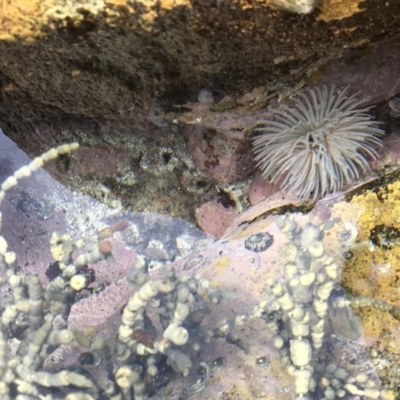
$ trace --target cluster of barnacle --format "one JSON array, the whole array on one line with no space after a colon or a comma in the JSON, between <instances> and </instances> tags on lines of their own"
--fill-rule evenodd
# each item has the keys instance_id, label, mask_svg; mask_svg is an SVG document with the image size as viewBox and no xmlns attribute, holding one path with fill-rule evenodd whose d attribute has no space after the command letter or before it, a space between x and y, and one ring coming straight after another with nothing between
<instances>
[{"instance_id":1,"label":"cluster of barnacle","mask_svg":"<svg viewBox=\"0 0 400 400\"><path fill-rule=\"evenodd\" d=\"M273 333L273 344L278 351L281 364L294 379L294 383L296 399L318 398L324 400L354 398L351 396L360 396L366 399L395 399L395 393L389 390L382 390L374 377L366 372L351 373L326 351L328 329L327 320L328 306L345 307L350 303L339 296L332 303L331 295L338 276L338 267L333 258L325 252L322 241L323 231L317 226L310 223L301 228L291 217L278 217L277 224L281 231L286 234L289 240L284 249L285 264L285 282L279 282L272 279L268 280L269 299L262 301L252 313L265 319L267 329ZM397 315L397 309L374 299L354 300L354 305L373 305Z\"/></svg>"},{"instance_id":2,"label":"cluster of barnacle","mask_svg":"<svg viewBox=\"0 0 400 400\"><path fill-rule=\"evenodd\" d=\"M100 231L96 240L74 239L68 233L54 233L50 239L51 253L58 267L58 274L45 288L36 275L28 276L18 267L16 254L8 249L8 245L4 237L0 236L0 268L4 274L0 284L11 288L13 300L2 303L0 309L0 399L51 399L64 398L70 400L107 398L113 400L144 400L149 398L148 381L160 374L159 367L167 365L179 376L188 376L192 368L191 356L199 351L203 343L214 337L225 337L227 341L241 347L241 342L226 329L206 330L201 324L210 304L218 304L221 299L219 292L205 279L198 275L177 277L171 265L165 266L163 278L149 280L146 262L140 256L126 278L136 289L128 302L123 308L118 333L114 339L107 340L99 336L91 337L76 329L68 329L68 318L73 304L79 299L78 294L90 284L90 277L87 273L87 263L92 264L111 256L111 245L107 238L122 226L114 226ZM108 366L108 377L103 386L84 369L63 369L56 371L48 366L47 359L64 346L78 347L85 351L79 358L83 364L95 358L104 360ZM27 177L48 161L76 149L79 145L71 144L52 149L17 171L2 184L0 190L0 205L8 190L16 185L19 179ZM197 393L203 389L209 377L208 365L202 365L204 371L203 378L187 385L184 391L189 394Z\"/></svg>"}]
</instances>

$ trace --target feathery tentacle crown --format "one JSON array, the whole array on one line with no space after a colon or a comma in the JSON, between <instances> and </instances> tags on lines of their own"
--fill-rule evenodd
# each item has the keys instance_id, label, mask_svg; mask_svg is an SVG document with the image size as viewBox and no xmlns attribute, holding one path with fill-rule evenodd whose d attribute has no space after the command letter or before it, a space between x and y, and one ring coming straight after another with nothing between
<instances>
[{"instance_id":1,"label":"feathery tentacle crown","mask_svg":"<svg viewBox=\"0 0 400 400\"><path fill-rule=\"evenodd\" d=\"M367 112L372 107L361 107L367 99L359 99L357 94L349 96L347 87L338 94L333 85L328 91L327 87L311 89L293 98L293 106L282 105L277 109L270 110L267 121L261 121L256 130L263 133L254 139L254 148L255 158L264 178L270 178L273 183L282 182L280 187L290 194L302 198L315 200L326 193L339 190L345 185L359 178L360 174L369 171L368 157L375 159L377 155L376 147L382 145L381 138L385 133Z\"/></svg>"}]
</instances>

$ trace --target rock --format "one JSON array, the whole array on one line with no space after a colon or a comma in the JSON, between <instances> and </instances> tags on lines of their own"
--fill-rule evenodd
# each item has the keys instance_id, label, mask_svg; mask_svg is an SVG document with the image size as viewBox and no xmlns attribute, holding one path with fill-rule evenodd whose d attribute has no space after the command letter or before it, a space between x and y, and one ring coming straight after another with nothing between
<instances>
[{"instance_id":1,"label":"rock","mask_svg":"<svg viewBox=\"0 0 400 400\"><path fill-rule=\"evenodd\" d=\"M252 145L250 141L246 141L236 140L222 135L201 125L187 125L183 128L187 142L187 148L193 159L196 165L203 173L219 182L226 183L230 183L245 178L251 173L254 168L254 164L252 150Z\"/></svg>"},{"instance_id":2,"label":"rock","mask_svg":"<svg viewBox=\"0 0 400 400\"><path fill-rule=\"evenodd\" d=\"M225 208L223 205L216 201L210 201L200 206L196 211L196 216L197 222L201 229L207 233L212 235L220 239L229 225L230 226L234 220L236 215L236 209L232 207Z\"/></svg>"},{"instance_id":3,"label":"rock","mask_svg":"<svg viewBox=\"0 0 400 400\"><path fill-rule=\"evenodd\" d=\"M253 179L250 185L248 196L251 205L254 205L258 203L262 200L274 194L280 190L279 184L273 184L264 178L260 175Z\"/></svg>"}]
</instances>

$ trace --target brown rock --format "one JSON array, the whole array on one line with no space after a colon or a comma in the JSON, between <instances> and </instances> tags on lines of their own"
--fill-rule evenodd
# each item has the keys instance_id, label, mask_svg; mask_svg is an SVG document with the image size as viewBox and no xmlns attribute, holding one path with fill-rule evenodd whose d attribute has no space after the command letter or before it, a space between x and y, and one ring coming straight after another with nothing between
<instances>
[{"instance_id":1,"label":"brown rock","mask_svg":"<svg viewBox=\"0 0 400 400\"><path fill-rule=\"evenodd\" d=\"M236 211L234 207L226 208L216 201L211 201L206 203L199 207L196 211L196 216L197 222L201 229L206 232L210 234L219 238L223 235L228 226L234 221L236 215Z\"/></svg>"},{"instance_id":2,"label":"brown rock","mask_svg":"<svg viewBox=\"0 0 400 400\"><path fill-rule=\"evenodd\" d=\"M229 183L245 178L254 168L253 154L251 150L252 146L249 141L240 141L225 137L212 130L207 129L199 125L187 125L184 130L187 141L187 148L193 159L197 167L206 175L220 182Z\"/></svg>"},{"instance_id":3,"label":"brown rock","mask_svg":"<svg viewBox=\"0 0 400 400\"><path fill-rule=\"evenodd\" d=\"M273 184L264 178L259 174L252 182L250 186L249 191L248 197L251 205L254 205L258 203L263 199L267 198L279 191L280 189L278 184Z\"/></svg>"}]
</instances>

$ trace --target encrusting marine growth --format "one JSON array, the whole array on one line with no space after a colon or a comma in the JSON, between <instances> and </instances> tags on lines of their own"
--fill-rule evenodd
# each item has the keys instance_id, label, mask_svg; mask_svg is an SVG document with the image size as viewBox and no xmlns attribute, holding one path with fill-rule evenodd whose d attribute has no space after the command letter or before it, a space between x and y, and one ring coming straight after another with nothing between
<instances>
[{"instance_id":1,"label":"encrusting marine growth","mask_svg":"<svg viewBox=\"0 0 400 400\"><path fill-rule=\"evenodd\" d=\"M112 229L102 229L96 238L73 238L67 233L54 232L50 240L51 253L61 272L45 288L36 275L27 276L17 264L17 255L8 249L8 242L0 235L0 269L4 271L0 285L9 285L14 299L10 302L2 302L0 312L0 400L52 399L83 400L99 399L122 400L147 400L151 395L147 382L158 375L160 365L169 367L177 376L188 376L192 367L192 355L197 353L212 337L222 337L240 347L241 341L231 337L229 331L201 329L201 323L210 305L217 305L222 298L213 286L199 275L177 277L171 265L165 265L163 278L149 280L146 262L140 257L125 278L137 289L122 311L120 328L114 339L106 340L100 337L90 337L76 329L68 329L68 319L72 306L78 299L77 294L89 284L85 268L87 264L110 258L112 249L108 239L113 233ZM87 371L80 368L54 371L44 367L46 359L60 347L74 343L85 351L86 357L91 354L103 359L103 367L110 370L105 384L95 381ZM17 185L18 180L29 176L46 162L71 152L80 146L76 143L55 148L34 159L30 164L21 168L3 182L0 189L0 202L5 199L6 192ZM185 391L192 394L200 392L205 386L209 377L208 366L202 367L207 372L202 382L187 385ZM158 324L163 330L155 327L145 308L149 302L159 319ZM10 347L11 341L17 348L13 352ZM168 385L158 391L168 391Z\"/></svg>"},{"instance_id":2,"label":"encrusting marine growth","mask_svg":"<svg viewBox=\"0 0 400 400\"><path fill-rule=\"evenodd\" d=\"M255 307L246 314L237 316L210 330L201 324L210 306L218 305L222 299L221 293L208 281L198 274L177 276L172 265L165 265L162 278L149 279L145 260L139 257L125 279L136 289L122 310L118 331L109 341L97 335L90 337L77 329L68 329L68 318L73 304L79 300L77 294L89 284L84 268L87 264L110 258L112 248L108 239L113 233L112 229L102 229L96 238L72 238L70 234L54 232L50 240L51 252L54 259L59 265L61 273L45 287L36 275L27 276L17 264L17 255L9 249L5 238L0 235L0 268L3 272L0 285L8 285L12 295L12 301L2 300L0 311L0 400L50 400L55 399L78 400L145 400L153 398L168 398L172 386L166 384L154 390L149 388L149 382L160 373L160 366L170 369L172 375L188 377L196 360L205 372L203 378L185 386L183 392L188 395L200 393L211 380L209 366L200 360L201 349L212 339L221 338L247 352L249 346L232 333L232 328L260 317L265 323L265 329L273 334L272 342L283 367L293 378L295 399L348 400L358 396L362 399L395 400L396 393L381 388L376 376L353 365L350 371L329 351L327 317L329 307L347 308L350 302L342 298L331 296L338 277L338 267L331 256L325 252L322 242L324 229L310 223L302 227L293 218L282 216L276 220L277 227L289 238L284 250L284 277L282 281L268 279L266 294ZM98 367L107 371L107 379L101 382L94 379L88 371L78 366L74 368L49 369L44 362L61 346L82 350L83 359L97 358L101 360ZM17 185L18 180L28 176L48 161L77 149L78 143L52 149L15 172L0 186L0 205L8 190ZM357 306L372 305L399 318L398 308L373 299L353 299L350 303ZM150 303L152 312L150 316L147 307Z\"/></svg>"},{"instance_id":3,"label":"encrusting marine growth","mask_svg":"<svg viewBox=\"0 0 400 400\"><path fill-rule=\"evenodd\" d=\"M366 99L358 99L356 94L348 96L348 87L338 93L333 85L329 90L325 87L307 90L292 99L293 104L289 105L284 104L269 112L266 120L260 122L257 131L262 133L254 139L254 148L255 158L264 178L270 178L273 183L279 183L282 189L295 196L305 199L315 200L327 193L336 191L359 178L361 173L367 173L370 169L367 158L374 160L377 156L376 147L381 146L381 138L385 133L378 127L379 123L372 120L367 111L372 107L362 107Z\"/></svg>"},{"instance_id":4,"label":"encrusting marine growth","mask_svg":"<svg viewBox=\"0 0 400 400\"><path fill-rule=\"evenodd\" d=\"M289 240L284 249L286 264L284 268L285 282L278 282L271 279L267 282L269 290L269 299L260 304L261 310L256 308L255 313L260 313L265 320L267 329L274 334L273 343L279 354L281 364L294 379L296 400L311 399L330 400L351 398L356 395L366 399L394 400L395 396L393 391L379 389L379 382L368 373L360 370L355 374L350 372L329 354L327 334L327 316L329 307L334 307L331 295L339 275L339 269L333 258L325 252L322 240L325 232L317 226L310 223L301 228L291 217L280 216L275 222ZM349 303L343 297L336 297L334 302L338 308L347 307Z\"/></svg>"}]
</instances>

